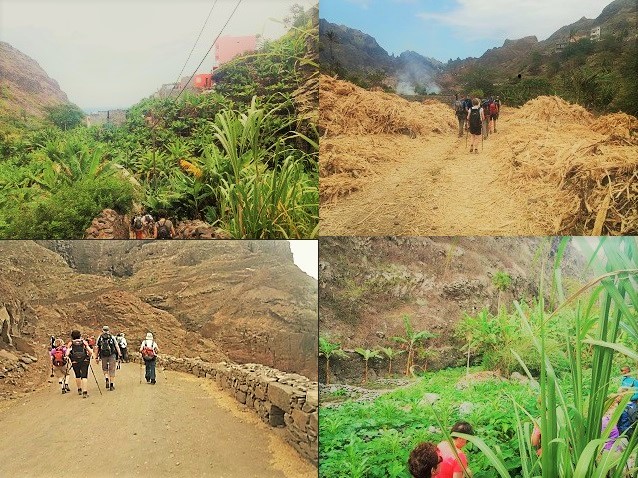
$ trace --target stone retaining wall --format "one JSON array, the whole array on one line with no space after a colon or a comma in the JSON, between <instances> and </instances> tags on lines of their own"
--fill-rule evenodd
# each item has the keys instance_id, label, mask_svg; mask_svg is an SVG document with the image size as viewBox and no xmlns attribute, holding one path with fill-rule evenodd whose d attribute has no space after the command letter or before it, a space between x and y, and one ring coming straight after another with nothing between
<instances>
[{"instance_id":1,"label":"stone retaining wall","mask_svg":"<svg viewBox=\"0 0 638 478\"><path fill-rule=\"evenodd\" d=\"M190 373L197 376L215 380L219 386L233 396L238 401L253 410L266 423L274 427L282 427L286 429L286 439L302 456L316 465L318 461L318 384L299 374L283 372L260 364L248 364L210 363L197 359L183 358L161 355L158 359L158 365L168 369ZM141 357L131 357L135 361L141 361Z\"/></svg>"}]
</instances>

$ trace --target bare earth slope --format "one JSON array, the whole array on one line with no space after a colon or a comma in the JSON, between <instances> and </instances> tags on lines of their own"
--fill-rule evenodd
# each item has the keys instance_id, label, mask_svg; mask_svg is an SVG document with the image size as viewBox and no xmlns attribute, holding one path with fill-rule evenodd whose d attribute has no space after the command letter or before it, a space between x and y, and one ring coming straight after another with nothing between
<instances>
[{"instance_id":1,"label":"bare earth slope","mask_svg":"<svg viewBox=\"0 0 638 478\"><path fill-rule=\"evenodd\" d=\"M103 380L97 366L93 363L103 394L99 393L91 376L89 386L90 399L81 399L75 392L74 380L71 385L73 393L62 395L57 384L49 384L23 400L6 402L0 412L0 420L3 430L11 430L0 449L0 477L36 477L89 474L96 477L117 476L181 476L299 478L316 476L316 469L304 461L276 434L251 413L240 410L233 399L222 391L211 381L176 372L158 372L158 384L154 386L140 383L139 365L125 363L116 380L116 391L110 392L103 391ZM109 447L105 448L101 430L108 430Z\"/></svg>"}]
</instances>

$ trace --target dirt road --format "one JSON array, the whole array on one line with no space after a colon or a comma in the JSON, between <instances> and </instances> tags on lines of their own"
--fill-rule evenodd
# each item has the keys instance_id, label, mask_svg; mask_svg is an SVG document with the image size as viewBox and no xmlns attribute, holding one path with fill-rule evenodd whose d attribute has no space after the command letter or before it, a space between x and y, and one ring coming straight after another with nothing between
<instances>
[{"instance_id":1,"label":"dirt road","mask_svg":"<svg viewBox=\"0 0 638 478\"><path fill-rule=\"evenodd\" d=\"M378 168L364 188L321 208L321 235L536 235L547 233L534 224L534 199L525 197L500 177L494 152L508 148L507 133L498 132L485 140L481 154L470 154L464 139L454 135L447 135L413 139L405 136L396 152L396 161L377 164ZM419 153L413 154L417 140ZM506 132L507 122L500 125Z\"/></svg>"},{"instance_id":2,"label":"dirt road","mask_svg":"<svg viewBox=\"0 0 638 478\"><path fill-rule=\"evenodd\" d=\"M139 365L132 363L124 364L115 382L116 391L106 392L99 368L93 363L103 395L99 394L94 378L90 375L89 400L77 396L74 379L71 383L72 393L62 395L57 383L52 383L21 400L5 402L0 406L0 428L2 432L2 445L0 449L0 476L4 478L21 477L85 476L106 477L151 476L155 477L204 476L220 478L245 477L293 478L316 477L317 469L303 460L283 440L280 435L261 422L252 412L241 410L235 400L218 388L214 382L175 372L159 372L157 385L140 384Z\"/></svg>"}]
</instances>

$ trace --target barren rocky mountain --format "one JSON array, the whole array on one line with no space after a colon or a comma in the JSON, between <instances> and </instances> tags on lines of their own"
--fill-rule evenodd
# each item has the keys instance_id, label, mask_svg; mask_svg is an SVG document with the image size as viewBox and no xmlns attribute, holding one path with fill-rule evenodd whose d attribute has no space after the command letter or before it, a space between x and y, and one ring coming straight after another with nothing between
<instances>
[{"instance_id":1,"label":"barren rocky mountain","mask_svg":"<svg viewBox=\"0 0 638 478\"><path fill-rule=\"evenodd\" d=\"M71 329L78 328L87 334L98 334L102 325L108 324L114 332L124 332L134 348L149 330L153 331L163 352L182 357L198 357L211 362L229 360L242 363L255 362L316 378L317 316L317 282L296 267L287 241L222 241L206 242L158 241L146 242L124 241L4 241L1 246L0 263L0 323L3 329L0 344L0 392L10 390L17 385L35 386L47 376L46 365L31 365L32 358L45 358L50 334L67 338ZM23 371L34 367L40 370L39 376ZM24 361L18 360L28 353Z\"/></svg>"},{"instance_id":2,"label":"barren rocky mountain","mask_svg":"<svg viewBox=\"0 0 638 478\"><path fill-rule=\"evenodd\" d=\"M59 84L53 79L49 77L36 61L5 42L0 42L0 113L25 114L37 116L43 116L45 107L69 102L67 96L60 88Z\"/></svg>"},{"instance_id":3,"label":"barren rocky mountain","mask_svg":"<svg viewBox=\"0 0 638 478\"><path fill-rule=\"evenodd\" d=\"M398 348L392 337L404 335L403 314L410 316L414 330L426 330L438 335L427 344L439 353L428 362L428 370L465 364L460 342L454 338L454 327L466 312L470 314L486 308L495 314L498 304L527 299L537 294L543 266L548 280L558 240L534 238L465 237L457 238L398 237L342 238L320 238L320 334L340 343L346 351L359 347L372 349L378 346ZM576 249L570 245L566 250L562 273L567 287L581 282L584 260ZM355 354L351 360L331 362L331 369L341 380L361 376L362 362ZM492 279L497 273L505 273L511 277L511 285L500 294ZM377 360L376 367L388 367ZM540 257L550 257L546 262ZM325 377L322 370L318 376Z\"/></svg>"}]
</instances>

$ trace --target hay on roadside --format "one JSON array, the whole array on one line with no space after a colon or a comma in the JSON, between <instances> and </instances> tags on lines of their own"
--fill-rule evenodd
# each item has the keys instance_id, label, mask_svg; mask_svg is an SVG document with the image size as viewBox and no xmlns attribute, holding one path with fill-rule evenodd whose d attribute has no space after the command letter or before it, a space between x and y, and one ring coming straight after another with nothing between
<instances>
[{"instance_id":1,"label":"hay on roadside","mask_svg":"<svg viewBox=\"0 0 638 478\"><path fill-rule=\"evenodd\" d=\"M517 112L517 116L526 120L532 120L537 122L550 123L567 123L590 124L594 116L580 105L572 104L556 96L540 96L525 103Z\"/></svg>"},{"instance_id":2,"label":"hay on roadside","mask_svg":"<svg viewBox=\"0 0 638 478\"><path fill-rule=\"evenodd\" d=\"M559 234L610 235L638 233L638 143L629 135L636 118L623 114L615 114L594 118L583 113L584 109L563 101L552 101L552 117L571 122L572 126L547 129L532 127L520 118L512 123L510 150L502 160L509 161L510 167L504 180L511 181L532 197L535 191L544 191L537 199L543 203L538 208L540 221L552 225L553 232ZM538 101L525 111L531 101L519 111L524 117L531 118L538 113L537 107L547 100Z\"/></svg>"},{"instance_id":3,"label":"hay on roadside","mask_svg":"<svg viewBox=\"0 0 638 478\"><path fill-rule=\"evenodd\" d=\"M346 134L356 135L365 134L404 134L412 137L436 134L447 134L454 131L457 121L452 109L438 101L426 104L411 102L393 94L376 91L368 91L352 84L326 75L320 75L320 127L328 137Z\"/></svg>"}]
</instances>

